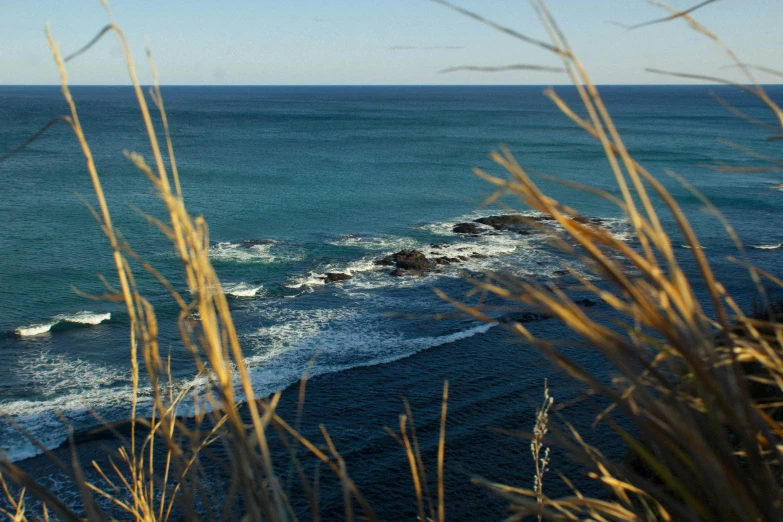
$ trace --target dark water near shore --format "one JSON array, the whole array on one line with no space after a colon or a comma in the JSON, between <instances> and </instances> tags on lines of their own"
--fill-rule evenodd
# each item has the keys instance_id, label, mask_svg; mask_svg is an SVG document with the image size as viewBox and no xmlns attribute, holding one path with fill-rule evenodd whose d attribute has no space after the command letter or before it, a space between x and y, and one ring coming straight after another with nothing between
<instances>
[{"instance_id":1,"label":"dark water near shore","mask_svg":"<svg viewBox=\"0 0 783 522\"><path fill-rule=\"evenodd\" d=\"M441 380L451 379L454 403L450 461L460 480L474 473L528 485L533 478L528 446L487 431L493 427L529 431L545 377L559 401L577 393L528 347L510 344L501 329L462 318L433 322L426 316L452 310L432 293L432 286L458 296L467 290L462 271L509 270L543 280L561 280L562 259L541 237L507 234L466 237L452 233L452 224L500 211L478 208L491 189L469 172L474 165L498 173L486 154L503 142L530 168L618 193L599 147L556 111L536 87L166 87L164 92L186 200L192 213L202 213L210 223L213 262L227 290L258 393L265 394L294 384L318 349L305 420L328 425L373 498L390 510L408 496L404 459L381 426L395 424L402 394L410 398L426 427L437 419ZM101 294L98 273L115 278L105 238L75 193L94 200L77 142L65 125L54 128L23 153L0 165L4 188L0 206L0 407L45 444L55 448L67 438L59 413L83 431L96 425L91 409L111 421L128 417L130 388L126 315L118 306L81 299L71 288ZM757 164L718 141L719 137L775 157L781 145L762 141L767 132L735 118L708 95L713 90L754 118L768 119L763 107L750 96L723 87L605 87L602 92L631 151L669 186L690 216L722 283L748 308L754 296L745 273L725 257L736 253L718 221L700 210L700 202L662 172L671 167L718 205L748 245L769 246L782 242L780 192L770 190L776 174L719 174L703 167L707 163ZM114 87L76 87L74 93L117 225L135 248L177 285L181 281L175 256L165 240L137 211L160 214L160 206L146 179L121 155L124 148L150 156L130 89ZM57 87L0 87L0 154L12 149L66 108ZM372 260L406 247L437 254L432 244L445 244L440 253L469 259L423 278L392 278ZM195 379L187 352L176 342L176 309L162 288L140 273L140 286L155 306L162 326L162 346L171 352L175 372L184 384ZM555 185L545 187L586 215L602 218L615 233L629 239L626 223L608 203ZM41 475L47 468L34 447L0 419L0 448ZM782 249L749 249L751 261L776 274ZM453 509L464 515L481 492L466 486ZM350 273L352 280L324 286L318 276L329 271ZM567 336L554 321L540 321L534 327L547 336ZM569 409L569 420L586 426L593 410ZM601 372L601 362L579 352L585 363ZM688 250L681 249L683 265L695 274ZM783 88L772 86L770 96L782 102ZM369 460L390 473L370 474ZM574 100L573 89L559 89L565 99Z\"/></svg>"}]
</instances>

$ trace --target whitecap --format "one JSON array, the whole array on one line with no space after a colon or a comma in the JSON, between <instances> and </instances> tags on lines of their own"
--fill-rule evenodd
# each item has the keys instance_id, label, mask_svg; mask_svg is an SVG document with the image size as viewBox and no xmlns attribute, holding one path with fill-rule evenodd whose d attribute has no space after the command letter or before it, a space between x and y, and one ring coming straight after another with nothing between
<instances>
[{"instance_id":1,"label":"whitecap","mask_svg":"<svg viewBox=\"0 0 783 522\"><path fill-rule=\"evenodd\" d=\"M223 287L224 293L236 297L253 297L257 295L259 291L263 289L263 285L253 285L243 282L238 283L232 283L224 284Z\"/></svg>"},{"instance_id":2,"label":"whitecap","mask_svg":"<svg viewBox=\"0 0 783 522\"><path fill-rule=\"evenodd\" d=\"M418 241L414 238L402 236L359 236L347 235L327 243L334 246L341 246L360 247L365 250L377 252L388 251L398 251L404 249L416 248Z\"/></svg>"},{"instance_id":3,"label":"whitecap","mask_svg":"<svg viewBox=\"0 0 783 522\"><path fill-rule=\"evenodd\" d=\"M300 260L304 258L304 253L301 249L287 245L282 245L273 241L256 244L241 242L219 242L211 246L209 250L209 256L213 261L217 261L241 263L259 263L268 264L282 262L291 262Z\"/></svg>"},{"instance_id":4,"label":"whitecap","mask_svg":"<svg viewBox=\"0 0 783 522\"><path fill-rule=\"evenodd\" d=\"M781 248L783 244L779 243L775 243L777 244L765 244L747 245L751 248L765 250L772 250Z\"/></svg>"},{"instance_id":5,"label":"whitecap","mask_svg":"<svg viewBox=\"0 0 783 522\"><path fill-rule=\"evenodd\" d=\"M23 337L27 337L36 336L48 333L50 330L57 322L51 322L47 323L34 324L23 327L19 327L14 330L17 336Z\"/></svg>"},{"instance_id":6,"label":"whitecap","mask_svg":"<svg viewBox=\"0 0 783 522\"><path fill-rule=\"evenodd\" d=\"M61 314L54 317L49 321L16 328L14 331L17 336L22 337L28 337L37 336L49 333L54 326L63 323L68 323L95 326L111 319L111 313L100 313L85 311L81 311L73 314Z\"/></svg>"}]
</instances>

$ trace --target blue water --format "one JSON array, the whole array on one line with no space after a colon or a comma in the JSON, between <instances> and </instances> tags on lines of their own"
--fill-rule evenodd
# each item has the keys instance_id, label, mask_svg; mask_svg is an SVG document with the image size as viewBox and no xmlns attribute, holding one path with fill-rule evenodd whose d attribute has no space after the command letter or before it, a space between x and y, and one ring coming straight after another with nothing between
<instances>
[{"instance_id":1,"label":"blue water","mask_svg":"<svg viewBox=\"0 0 783 522\"><path fill-rule=\"evenodd\" d=\"M544 281L559 279L563 259L540 237L505 234L472 238L452 233L452 224L506 211L480 206L493 190L470 172L476 166L500 174L487 155L503 142L527 168L595 186L619 195L600 148L556 110L537 87L163 87L186 203L193 214L203 214L209 223L213 262L226 288L257 390L262 395L294 383L318 349L314 373L324 375L394 361L437 346L479 346L492 327L462 318L434 322L427 316L452 310L432 293L433 286L457 296L467 291L463 271L507 270ZM104 293L98 274L116 280L108 243L80 198L95 203L84 161L70 129L62 124L0 166L0 334L0 407L47 446L58 447L67 437L60 413L80 430L96 425L91 409L109 420L127 418L129 408L128 323L123 308L105 302L88 300L74 292ZM725 259L736 252L717 220L702 211L700 202L663 171L668 167L685 177L720 208L747 244L772 245L783 242L781 192L771 188L782 180L774 173L740 174L715 173L704 166L715 161L749 166L759 163L717 141L720 137L774 156L780 143L762 141L769 132L737 119L708 95L713 90L754 118L769 120L762 104L746 94L723 87L616 87L601 90L631 152L672 190L692 220L722 282L743 306L750 306L754 295L745 272ZM166 238L144 220L143 213L161 216L161 207L146 178L123 157L123 149L151 156L131 90L123 87L76 87L72 90L104 184L115 224L136 250L181 289L180 267ZM66 107L57 87L0 87L0 154L13 149ZM448 255L482 255L425 277L394 278L372 260L405 248L426 249L446 241ZM177 341L176 308L164 290L138 267L140 289L157 308L163 349L171 353L175 373L183 385L196 377L188 354ZM608 202L550 183L542 186L587 216L604 218L614 233L627 235L627 224ZM0 447L16 460L36 455L38 449L0 419ZM783 250L750 249L751 261L776 274ZM350 281L324 285L318 276L329 271L351 273ZM769 95L783 103L783 87L770 86ZM566 100L575 101L575 91L564 86L558 90ZM688 250L680 251L685 268L694 273ZM525 210L515 199L504 199L501 204ZM665 225L678 237L670 218Z\"/></svg>"}]
</instances>

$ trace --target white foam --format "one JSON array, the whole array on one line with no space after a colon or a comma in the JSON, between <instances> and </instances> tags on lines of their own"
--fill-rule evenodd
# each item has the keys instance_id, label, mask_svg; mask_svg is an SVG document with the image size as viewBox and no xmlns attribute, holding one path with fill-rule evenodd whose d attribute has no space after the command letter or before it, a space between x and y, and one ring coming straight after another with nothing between
<instances>
[{"instance_id":1,"label":"white foam","mask_svg":"<svg viewBox=\"0 0 783 522\"><path fill-rule=\"evenodd\" d=\"M394 236L344 236L327 243L336 246L345 246L360 247L366 250L373 251L398 251L404 249L415 248L417 244L416 240L410 237Z\"/></svg>"},{"instance_id":2,"label":"white foam","mask_svg":"<svg viewBox=\"0 0 783 522\"><path fill-rule=\"evenodd\" d=\"M82 311L74 314L59 316L61 321L82 324L97 325L105 321L109 321L111 318L111 313L95 313L86 311Z\"/></svg>"},{"instance_id":3,"label":"white foam","mask_svg":"<svg viewBox=\"0 0 783 522\"><path fill-rule=\"evenodd\" d=\"M96 411L110 420L123 416L112 415L112 411L126 411L131 397L130 375L114 368L69 357L63 354L52 354L47 351L36 354L27 354L16 371L17 379L28 384L30 390L43 396L45 400L18 400L0 404L0 410L9 415L18 425L48 448L57 447L67 439L67 430L60 416L78 428L98 423L92 416L91 411ZM30 457L41 453L40 449L29 441L23 434L4 419L0 419L0 447L7 452L9 458L14 461Z\"/></svg>"},{"instance_id":4,"label":"white foam","mask_svg":"<svg viewBox=\"0 0 783 522\"><path fill-rule=\"evenodd\" d=\"M301 249L273 242L262 244L248 245L240 243L224 242L219 242L210 247L209 254L212 260L241 263L257 263L268 264L280 262L290 262L300 260L304 258L304 253Z\"/></svg>"},{"instance_id":5,"label":"white foam","mask_svg":"<svg viewBox=\"0 0 783 522\"><path fill-rule=\"evenodd\" d=\"M263 287L263 285L259 285L255 286L244 282L228 284L223 285L224 293L237 297L255 297Z\"/></svg>"},{"instance_id":6,"label":"white foam","mask_svg":"<svg viewBox=\"0 0 783 522\"><path fill-rule=\"evenodd\" d=\"M96 389L113 385L119 382L127 381L126 377L118 371L83 360L79 358L73 359L63 354L52 355L48 352L42 352L38 354L26 356L22 361L21 367L17 370L20 380L24 380L30 388L45 396L56 395L68 390Z\"/></svg>"},{"instance_id":7,"label":"white foam","mask_svg":"<svg viewBox=\"0 0 783 522\"><path fill-rule=\"evenodd\" d=\"M17 328L15 330L16 335L23 337L28 337L41 335L49 333L54 326L61 323L70 323L88 325L97 325L102 323L111 319L111 313L98 313L86 311L81 311L73 314L61 314L56 316L49 321L44 323L39 323Z\"/></svg>"},{"instance_id":8,"label":"white foam","mask_svg":"<svg viewBox=\"0 0 783 522\"><path fill-rule=\"evenodd\" d=\"M748 245L750 248L766 250L772 250L781 248L782 244L781 243L777 243L775 244L766 244Z\"/></svg>"},{"instance_id":9,"label":"white foam","mask_svg":"<svg viewBox=\"0 0 783 522\"><path fill-rule=\"evenodd\" d=\"M370 256L345 264L340 264L330 263L321 268L322 272L311 271L303 276L293 276L289 277L289 283L284 285L288 288L295 289L326 285L325 281L326 273L344 273L353 277L366 272L376 272L389 267L379 267L373 263L378 256Z\"/></svg>"},{"instance_id":10,"label":"white foam","mask_svg":"<svg viewBox=\"0 0 783 522\"><path fill-rule=\"evenodd\" d=\"M469 337L487 331L498 323L480 324L455 332L437 336L406 337L379 314L368 314L350 308L301 311L296 309L282 312L286 320L267 328L260 329L246 340L258 347L258 354L246 357L256 393L265 395L292 384L298 380L316 354L314 366L309 372L310 376L341 371L361 366L368 366L386 363L401 359L423 350Z\"/></svg>"},{"instance_id":11,"label":"white foam","mask_svg":"<svg viewBox=\"0 0 783 522\"><path fill-rule=\"evenodd\" d=\"M329 309L289 309L257 306L260 318L269 320L272 324L242 338L251 377L257 396L264 396L295 383L301 377L317 348L323 351L310 375L342 371L353 367L379 364L407 357L421 350L462 339L489 330L494 324L482 324L442 335L419 337L406 337L380 313L366 313L366 307L348 307ZM67 440L67 429L62 419L78 430L97 425L93 411L108 421L127 418L132 395L129 375L113 368L61 355L41 354L29 358L20 368L19 380L30 382L33 390L44 396L44 400L18 400L4 403L0 406L18 425L48 448L55 448ZM40 450L8 422L0 417L0 446L13 462L39 454ZM204 375L177 383L175 389L193 388L187 399L179 408L178 414L193 414L197 407L203 411L208 407L200 397L208 381ZM139 388L138 416L148 416L151 411L148 386ZM79 319L90 320L84 314Z\"/></svg>"},{"instance_id":12,"label":"white foam","mask_svg":"<svg viewBox=\"0 0 783 522\"><path fill-rule=\"evenodd\" d=\"M308 272L305 276L297 277L290 277L291 282L282 286L292 289L299 289L305 287L319 286L326 284L325 279L325 273Z\"/></svg>"},{"instance_id":13,"label":"white foam","mask_svg":"<svg viewBox=\"0 0 783 522\"><path fill-rule=\"evenodd\" d=\"M19 327L14 330L17 336L24 337L36 336L48 333L53 325L54 326L58 322L51 322L49 323L35 324L23 327Z\"/></svg>"}]
</instances>

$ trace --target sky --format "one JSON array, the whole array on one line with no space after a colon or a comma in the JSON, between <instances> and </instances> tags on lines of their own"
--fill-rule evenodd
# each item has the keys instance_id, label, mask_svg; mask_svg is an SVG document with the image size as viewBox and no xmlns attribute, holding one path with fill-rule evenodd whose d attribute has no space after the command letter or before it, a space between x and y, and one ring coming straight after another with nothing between
<instances>
[{"instance_id":1,"label":"sky","mask_svg":"<svg viewBox=\"0 0 783 522\"><path fill-rule=\"evenodd\" d=\"M143 51L148 40L163 84L212 85L487 84L568 84L563 74L530 71L484 73L467 71L443 73L443 69L464 66L501 66L515 64L558 66L558 59L545 51L519 41L429 0L112 0L111 7L116 21L128 36L142 82L151 81ZM631 31L614 24L634 24L666 16L666 12L641 0L549 0L549 6L596 84L650 84L691 82L646 72L647 67L740 79L727 56L712 41L690 30L683 21L652 25ZM56 84L59 80L43 31L47 22L63 54L74 52L91 39L108 21L98 0L1 0L0 5L0 84ZM782 69L783 41L783 0L718 0L696 12L697 18L725 41L745 62ZM128 84L128 79L116 40L110 35L68 65L71 84ZM523 0L452 0L458 4L532 37L546 40L546 34L529 3ZM681 10L692 6L700 0L671 0L669 4ZM781 78L760 74L759 81L773 84Z\"/></svg>"}]
</instances>

